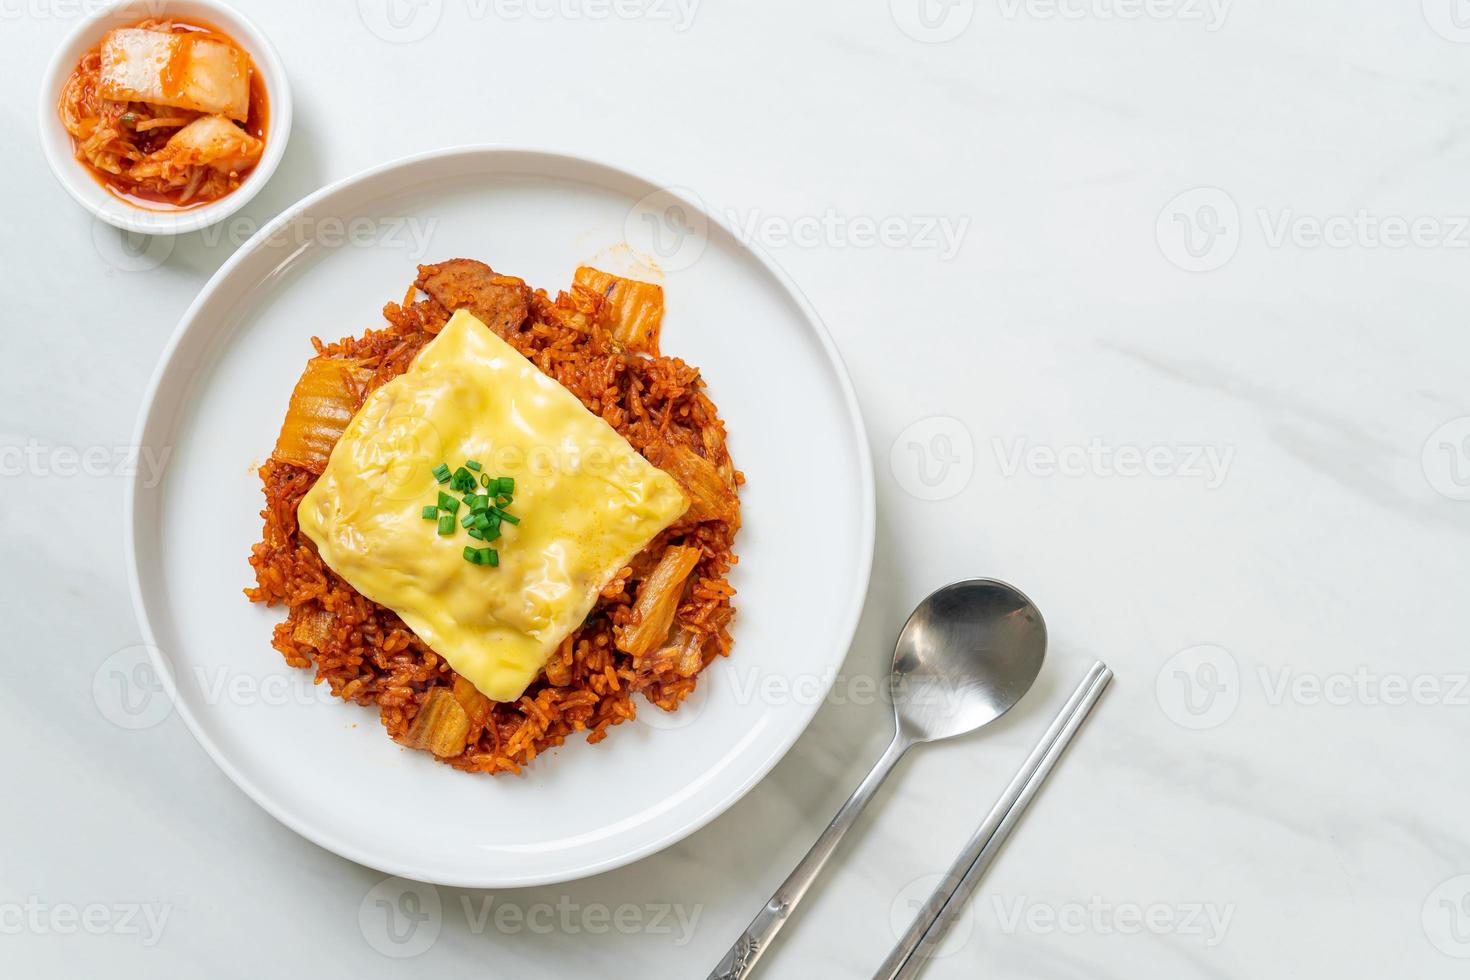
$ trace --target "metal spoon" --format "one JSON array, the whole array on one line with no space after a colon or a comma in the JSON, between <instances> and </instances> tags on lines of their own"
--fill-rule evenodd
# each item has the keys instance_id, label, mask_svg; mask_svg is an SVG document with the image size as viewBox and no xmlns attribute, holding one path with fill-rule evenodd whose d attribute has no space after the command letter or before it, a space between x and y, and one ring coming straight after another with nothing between
<instances>
[{"instance_id":1,"label":"metal spoon","mask_svg":"<svg viewBox=\"0 0 1470 980\"><path fill-rule=\"evenodd\" d=\"M897 730L891 743L818 840L709 976L709 980L744 980L767 949L853 823L900 758L915 744L964 735L994 721L1015 705L1030 688L1042 667L1047 643L1046 628L1038 608L1018 590L997 580L975 579L949 585L928 596L911 615L898 638L890 678Z\"/></svg>"}]
</instances>

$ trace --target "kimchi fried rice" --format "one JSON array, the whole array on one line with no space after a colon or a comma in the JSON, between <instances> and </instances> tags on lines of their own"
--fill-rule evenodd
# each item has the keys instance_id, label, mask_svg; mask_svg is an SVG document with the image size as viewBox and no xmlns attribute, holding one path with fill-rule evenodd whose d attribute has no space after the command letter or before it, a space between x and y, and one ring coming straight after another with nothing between
<instances>
[{"instance_id":1,"label":"kimchi fried rice","mask_svg":"<svg viewBox=\"0 0 1470 980\"><path fill-rule=\"evenodd\" d=\"M611 727L637 716L636 693L663 711L675 711L696 687L701 670L731 650L733 541L741 522L736 492L744 480L726 450L726 433L697 368L657 352L657 323L662 311L661 289L581 268L570 290L551 297L472 259L423 266L403 301L384 306L386 326L328 344L312 338L317 353L298 387L277 449L259 470L266 500L262 538L251 550L256 586L245 590L251 602L286 606L287 618L274 628L273 645L292 667L314 669L316 681L344 700L377 707L387 733L402 744L425 749L460 770L486 773L518 772L539 754L577 732L596 744ZM677 479L693 502L687 513L662 532L605 586L586 620L557 647L541 673L515 702L490 702L413 633L394 612L365 598L327 566L297 524L297 504L321 474L335 439L371 391L402 374L458 308L466 308L611 426L639 452ZM699 549L692 574L679 581L673 625L664 637L642 638L640 592L671 548L686 556L686 547ZM658 316L629 315L628 290L657 290ZM337 390L304 392L314 366L331 366ZM310 403L318 418L292 421L300 404Z\"/></svg>"}]
</instances>

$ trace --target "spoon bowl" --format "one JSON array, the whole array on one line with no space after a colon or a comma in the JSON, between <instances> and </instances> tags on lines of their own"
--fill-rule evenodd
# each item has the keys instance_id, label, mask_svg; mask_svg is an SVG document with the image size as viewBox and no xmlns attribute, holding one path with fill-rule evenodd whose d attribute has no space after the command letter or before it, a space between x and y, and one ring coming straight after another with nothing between
<instances>
[{"instance_id":1,"label":"spoon bowl","mask_svg":"<svg viewBox=\"0 0 1470 980\"><path fill-rule=\"evenodd\" d=\"M1016 704L1032 686L1043 665L1048 635L1039 609L1020 591L1005 583L988 579L972 579L948 585L931 594L912 612L897 641L890 681L898 733L911 741L929 741L965 734L994 721Z\"/></svg>"}]
</instances>

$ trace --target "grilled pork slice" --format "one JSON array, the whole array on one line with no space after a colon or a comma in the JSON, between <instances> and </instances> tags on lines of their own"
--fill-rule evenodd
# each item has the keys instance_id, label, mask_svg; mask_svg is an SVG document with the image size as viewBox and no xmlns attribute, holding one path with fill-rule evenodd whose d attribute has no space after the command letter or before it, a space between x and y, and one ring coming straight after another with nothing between
<instances>
[{"instance_id":1,"label":"grilled pork slice","mask_svg":"<svg viewBox=\"0 0 1470 980\"><path fill-rule=\"evenodd\" d=\"M414 285L452 312L464 308L503 338L518 330L528 315L530 291L522 279L498 274L490 266L476 260L458 258L435 264L418 266L419 276Z\"/></svg>"}]
</instances>

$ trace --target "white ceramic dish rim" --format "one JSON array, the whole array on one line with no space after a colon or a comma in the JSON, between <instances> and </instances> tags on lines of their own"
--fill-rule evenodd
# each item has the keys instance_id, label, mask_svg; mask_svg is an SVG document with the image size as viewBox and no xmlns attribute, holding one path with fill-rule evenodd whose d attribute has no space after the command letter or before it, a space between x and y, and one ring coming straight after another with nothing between
<instances>
[{"instance_id":1,"label":"white ceramic dish rim","mask_svg":"<svg viewBox=\"0 0 1470 980\"><path fill-rule=\"evenodd\" d=\"M822 348L841 392L862 479L859 489L860 559L847 607L834 629L834 641L845 654L852 642L869 587L875 539L875 488L871 454L857 397L845 365L822 319L787 274L757 245L740 239L721 218L661 183L625 168L574 154L508 145L463 145L415 154L374 167L327 185L293 205L244 244L214 274L188 308L167 343L147 385L134 432L134 445L144 445L158 395L176 352L190 331L210 328L196 321L197 314L240 265L285 223L342 190L392 170L455 155L539 155L573 165L613 171L626 178L661 188L672 198L699 213L736 239L784 289ZM247 777L211 739L177 690L171 666L162 655L146 608L137 545L141 473L126 485L124 535L130 593L141 633L166 694L197 741L220 769L257 804L297 834L340 856L391 875L453 887L523 887L571 881L621 867L675 844L721 815L768 775L806 730L836 681L835 671L825 675L819 695L807 701L804 714L762 766L684 826L640 846L571 871L496 878L457 877L429 873L368 853L319 823L281 803Z\"/></svg>"},{"instance_id":2,"label":"white ceramic dish rim","mask_svg":"<svg viewBox=\"0 0 1470 980\"><path fill-rule=\"evenodd\" d=\"M228 218L255 197L275 173L287 147L293 120L293 99L283 61L265 35L244 14L217 0L120 0L92 13L75 26L54 52L44 73L39 95L38 123L41 147L54 176L71 197L97 219L121 230L150 235L177 235L199 230ZM209 20L228 32L245 47L263 76L270 104L270 124L261 161L234 192L207 206L187 211L151 211L135 207L109 194L72 154L70 138L57 116L56 107L62 86L81 55L102 38L104 21L122 24L170 13Z\"/></svg>"}]
</instances>

